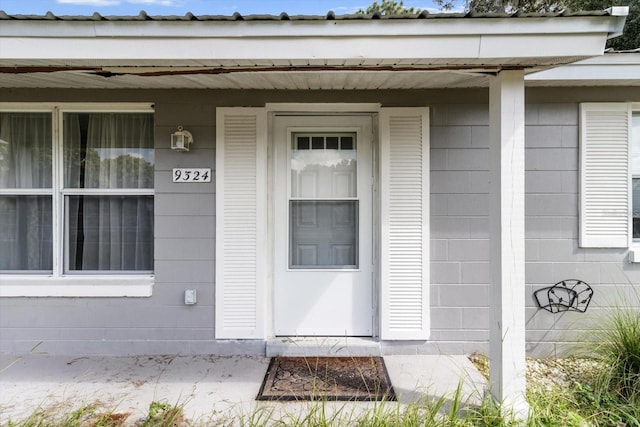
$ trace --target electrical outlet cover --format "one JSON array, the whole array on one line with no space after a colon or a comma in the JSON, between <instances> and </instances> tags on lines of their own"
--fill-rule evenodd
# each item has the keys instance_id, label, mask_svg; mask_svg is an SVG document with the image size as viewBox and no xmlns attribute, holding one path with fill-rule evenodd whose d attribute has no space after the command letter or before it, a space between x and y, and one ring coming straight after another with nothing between
<instances>
[{"instance_id":1,"label":"electrical outlet cover","mask_svg":"<svg viewBox=\"0 0 640 427\"><path fill-rule=\"evenodd\" d=\"M187 305L192 305L196 304L196 290L194 289L187 289L189 290L185 290L185 295L184 297L186 306Z\"/></svg>"}]
</instances>

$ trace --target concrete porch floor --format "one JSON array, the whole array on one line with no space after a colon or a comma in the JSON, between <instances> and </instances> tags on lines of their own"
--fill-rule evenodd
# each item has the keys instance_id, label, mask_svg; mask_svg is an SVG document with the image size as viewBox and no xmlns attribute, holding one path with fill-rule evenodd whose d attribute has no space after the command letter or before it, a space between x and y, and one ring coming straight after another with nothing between
<instances>
[{"instance_id":1,"label":"concrete porch floor","mask_svg":"<svg viewBox=\"0 0 640 427\"><path fill-rule=\"evenodd\" d=\"M214 356L210 355L190 356L171 355L159 356L94 357L54 356L33 354L25 356L0 355L0 424L27 418L37 407L61 407L67 410L86 404L99 402L105 407L120 413L130 413L128 420L134 422L145 416L152 401L183 405L186 418L197 424L210 425L225 425L238 424L259 407L266 407L278 414L290 414L304 409L310 403L294 402L259 402L255 401L270 359L259 356ZM391 355L384 358L394 389L402 405L428 398L452 395L461 381L464 395L478 401L486 387L486 381L465 356ZM355 403L335 402L340 407L352 404L354 409L372 407L372 403Z\"/></svg>"}]
</instances>

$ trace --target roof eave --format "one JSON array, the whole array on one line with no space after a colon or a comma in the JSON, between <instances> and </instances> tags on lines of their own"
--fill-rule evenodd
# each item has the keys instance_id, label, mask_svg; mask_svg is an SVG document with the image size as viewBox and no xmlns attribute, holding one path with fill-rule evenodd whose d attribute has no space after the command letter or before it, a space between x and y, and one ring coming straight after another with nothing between
<instances>
[{"instance_id":1,"label":"roof eave","mask_svg":"<svg viewBox=\"0 0 640 427\"><path fill-rule=\"evenodd\" d=\"M622 35L626 19L628 15L629 11L629 6L614 6L605 10L610 16L619 18L617 22L618 26L614 30L609 32L608 38L614 38Z\"/></svg>"},{"instance_id":2,"label":"roof eave","mask_svg":"<svg viewBox=\"0 0 640 427\"><path fill-rule=\"evenodd\" d=\"M363 84L349 76L347 87L358 88L382 87L386 88L407 87L407 76L411 75L412 87L455 87L485 85L487 75L507 69L523 69L528 73L602 55L607 38L622 30L627 15L624 9L595 15L552 17L487 17L471 18L411 19L217 21L105 20L3 20L0 29L0 87L54 87L101 88L133 87L162 88L185 87L290 89L292 80L299 87L314 89L342 87L341 79L330 77L342 73L361 76ZM432 86L431 80L442 82L440 86ZM288 81L283 75L292 76Z\"/></svg>"},{"instance_id":3,"label":"roof eave","mask_svg":"<svg viewBox=\"0 0 640 427\"><path fill-rule=\"evenodd\" d=\"M542 56L549 59L540 65L562 64L569 58L602 55L605 41L622 30L626 16L624 8L612 8L608 15L553 18L468 18L428 20L274 21L207 22L181 21L4 21L0 29L0 49L3 59L1 65L54 64L62 60L68 63L99 65L146 63L150 65L189 65L188 61L227 60L250 61L281 60L335 60L372 59L378 62L417 59L450 59L455 64L481 65L484 59L503 58L515 67L523 59Z\"/></svg>"},{"instance_id":4,"label":"roof eave","mask_svg":"<svg viewBox=\"0 0 640 427\"><path fill-rule=\"evenodd\" d=\"M563 66L529 74L525 77L526 81L534 85L610 85L623 84L640 85L640 52L626 52L624 53L608 53L602 56L587 59Z\"/></svg>"}]
</instances>

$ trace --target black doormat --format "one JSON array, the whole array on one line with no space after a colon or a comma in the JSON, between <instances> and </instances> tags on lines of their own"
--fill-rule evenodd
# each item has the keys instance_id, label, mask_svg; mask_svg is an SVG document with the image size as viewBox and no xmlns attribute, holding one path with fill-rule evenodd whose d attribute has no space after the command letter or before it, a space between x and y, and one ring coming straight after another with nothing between
<instances>
[{"instance_id":1,"label":"black doormat","mask_svg":"<svg viewBox=\"0 0 640 427\"><path fill-rule=\"evenodd\" d=\"M379 357L275 357L271 360L256 400L327 400L350 401L395 401L396 399L383 359Z\"/></svg>"}]
</instances>

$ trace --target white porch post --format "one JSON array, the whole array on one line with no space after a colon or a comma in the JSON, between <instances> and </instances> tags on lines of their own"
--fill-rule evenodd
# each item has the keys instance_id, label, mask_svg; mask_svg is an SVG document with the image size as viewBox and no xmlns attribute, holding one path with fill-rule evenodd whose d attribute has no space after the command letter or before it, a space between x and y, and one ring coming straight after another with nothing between
<instances>
[{"instance_id":1,"label":"white porch post","mask_svg":"<svg viewBox=\"0 0 640 427\"><path fill-rule=\"evenodd\" d=\"M490 87L490 225L490 268L491 272L490 311L490 373L491 393L520 419L526 419L528 407L525 397L526 379L525 342L525 214L524 210L525 192L524 143L524 71L501 71L491 82Z\"/></svg>"}]
</instances>

